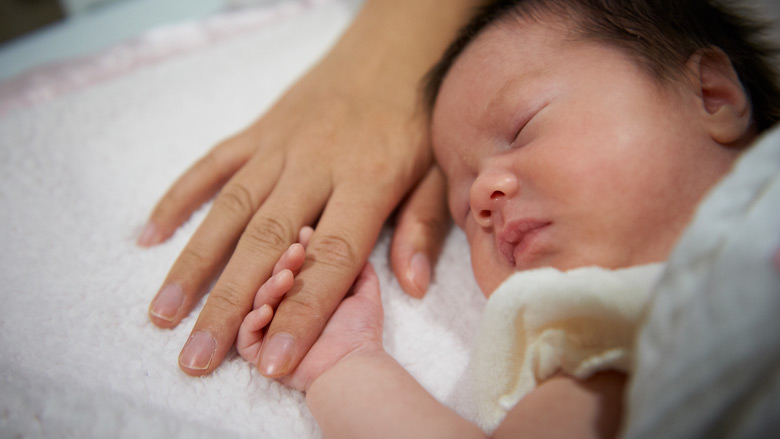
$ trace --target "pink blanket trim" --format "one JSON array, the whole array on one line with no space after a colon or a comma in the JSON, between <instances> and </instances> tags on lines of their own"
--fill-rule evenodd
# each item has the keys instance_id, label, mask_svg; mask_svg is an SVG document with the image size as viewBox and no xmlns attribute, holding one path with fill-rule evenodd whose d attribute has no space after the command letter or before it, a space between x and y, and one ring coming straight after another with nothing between
<instances>
[{"instance_id":1,"label":"pink blanket trim","mask_svg":"<svg viewBox=\"0 0 780 439\"><path fill-rule=\"evenodd\" d=\"M205 20L171 25L145 32L134 38L105 50L86 56L46 65L0 83L0 116L14 109L35 106L59 97L123 75L127 73L259 29L266 24L280 21L334 0L299 0L292 2L284 2L277 5L225 11Z\"/></svg>"}]
</instances>

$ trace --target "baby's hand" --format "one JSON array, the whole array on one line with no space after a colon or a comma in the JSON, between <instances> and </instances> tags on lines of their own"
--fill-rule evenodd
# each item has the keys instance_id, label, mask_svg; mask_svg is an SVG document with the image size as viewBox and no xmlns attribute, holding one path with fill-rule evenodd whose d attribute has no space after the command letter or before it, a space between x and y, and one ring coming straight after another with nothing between
<instances>
[{"instance_id":1,"label":"baby's hand","mask_svg":"<svg viewBox=\"0 0 780 439\"><path fill-rule=\"evenodd\" d=\"M367 353L384 352L382 341L383 312L378 279L372 265L367 263L347 296L340 304L326 325L321 335L293 372L282 378L281 382L295 389L306 392L311 384L321 375L341 360L356 352Z\"/></svg>"},{"instance_id":2,"label":"baby's hand","mask_svg":"<svg viewBox=\"0 0 780 439\"><path fill-rule=\"evenodd\" d=\"M339 305L326 325L321 335L294 371L281 379L284 384L301 391L305 392L313 381L343 358L354 352L383 351L382 338L383 314L378 279L372 265L368 263L364 268L347 296ZM255 298L253 309L245 318L240 327L236 343L237 352L247 361L258 367L260 352L263 340L263 330L271 321L275 310L283 297L292 287L295 275L305 260L305 248L313 230L307 227L301 230L298 243L294 244L285 252L276 265L272 277L260 287ZM273 371L260 371L270 375Z\"/></svg>"},{"instance_id":3,"label":"baby's hand","mask_svg":"<svg viewBox=\"0 0 780 439\"><path fill-rule=\"evenodd\" d=\"M259 356L263 338L263 330L271 321L276 308L284 296L293 285L295 272L299 270L305 259L305 248L314 230L309 227L304 227L299 234L299 243L292 244L275 265L272 276L258 290L254 300L253 309L244 319L239 329L236 342L236 347L239 354L245 360L257 366L259 362Z\"/></svg>"}]
</instances>

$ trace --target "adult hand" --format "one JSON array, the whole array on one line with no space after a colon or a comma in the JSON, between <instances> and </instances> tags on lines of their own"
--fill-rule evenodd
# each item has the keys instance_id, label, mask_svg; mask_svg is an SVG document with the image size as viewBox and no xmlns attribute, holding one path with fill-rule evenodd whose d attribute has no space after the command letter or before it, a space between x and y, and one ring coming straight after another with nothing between
<instances>
[{"instance_id":1,"label":"adult hand","mask_svg":"<svg viewBox=\"0 0 780 439\"><path fill-rule=\"evenodd\" d=\"M216 146L177 181L155 208L139 245L153 245L165 239L200 205L222 188L208 214L171 269L150 307L150 319L160 327L175 327L192 309L220 271L224 267L179 358L180 367L190 375L204 375L217 367L234 342L241 320L252 309L252 300L259 286L268 279L279 256L294 242L301 227L318 223L303 267L288 295L278 308L261 352L260 370L270 376L282 376L293 370L314 342L363 267L385 220L411 189L422 180L422 191L413 193L400 216L391 258L405 290L421 295L443 236L440 226L446 217L441 176L431 169L432 156L428 144L427 119L417 94L418 82L466 14L447 1L449 8L441 12L435 3L406 0L369 0L351 28L324 60L287 92L265 116L237 135ZM415 40L432 26L442 37ZM398 23L422 26L396 35ZM363 39L376 33L388 38Z\"/></svg>"}]
</instances>

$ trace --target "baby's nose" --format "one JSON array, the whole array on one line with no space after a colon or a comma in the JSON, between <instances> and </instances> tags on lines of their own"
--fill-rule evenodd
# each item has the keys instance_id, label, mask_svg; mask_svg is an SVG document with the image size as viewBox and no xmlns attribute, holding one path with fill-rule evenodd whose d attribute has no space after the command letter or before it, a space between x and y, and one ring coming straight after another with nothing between
<instances>
[{"instance_id":1,"label":"baby's nose","mask_svg":"<svg viewBox=\"0 0 780 439\"><path fill-rule=\"evenodd\" d=\"M490 227L495 225L500 219L501 212L507 200L516 196L519 190L519 182L515 175L509 172L484 172L479 175L472 185L470 195L470 203L472 214L479 225L483 227Z\"/></svg>"}]
</instances>

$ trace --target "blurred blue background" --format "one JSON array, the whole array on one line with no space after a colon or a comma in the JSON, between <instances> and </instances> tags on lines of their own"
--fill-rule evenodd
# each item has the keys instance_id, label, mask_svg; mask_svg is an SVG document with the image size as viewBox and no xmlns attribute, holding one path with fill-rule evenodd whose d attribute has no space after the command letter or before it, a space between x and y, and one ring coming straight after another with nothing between
<instances>
[{"instance_id":1,"label":"blurred blue background","mask_svg":"<svg viewBox=\"0 0 780 439\"><path fill-rule=\"evenodd\" d=\"M200 19L225 10L290 0L0 0L0 81L14 77L40 65L85 55L104 49L134 36L146 30L166 24Z\"/></svg>"},{"instance_id":2,"label":"blurred blue background","mask_svg":"<svg viewBox=\"0 0 780 439\"><path fill-rule=\"evenodd\" d=\"M12 78L41 65L85 55L107 48L149 29L167 24L200 19L226 10L263 4L302 0L0 0L0 82ZM764 17L774 17L776 24L772 38L780 44L780 0L744 0L746 4L752 4L763 9Z\"/></svg>"}]
</instances>

